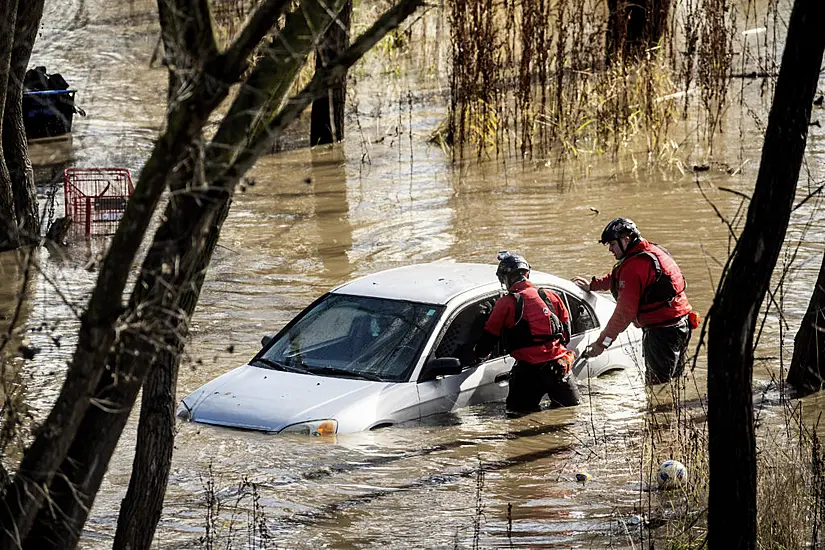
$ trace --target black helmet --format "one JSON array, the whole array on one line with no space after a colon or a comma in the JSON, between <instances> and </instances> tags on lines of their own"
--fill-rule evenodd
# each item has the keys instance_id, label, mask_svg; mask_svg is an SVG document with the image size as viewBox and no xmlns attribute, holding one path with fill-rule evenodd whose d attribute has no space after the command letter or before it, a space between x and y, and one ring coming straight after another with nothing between
<instances>
[{"instance_id":1,"label":"black helmet","mask_svg":"<svg viewBox=\"0 0 825 550\"><path fill-rule=\"evenodd\" d=\"M613 220L606 226L601 235L599 242L601 244L608 244L610 241L617 240L621 237L627 235L631 235L633 240L641 238L640 232L633 221L627 218L622 218L620 217Z\"/></svg>"},{"instance_id":2,"label":"black helmet","mask_svg":"<svg viewBox=\"0 0 825 550\"><path fill-rule=\"evenodd\" d=\"M501 283L506 285L508 280L512 275L517 274L524 276L530 271L530 266L523 256L505 251L501 251L497 256L499 263L496 273L497 277Z\"/></svg>"}]
</instances>

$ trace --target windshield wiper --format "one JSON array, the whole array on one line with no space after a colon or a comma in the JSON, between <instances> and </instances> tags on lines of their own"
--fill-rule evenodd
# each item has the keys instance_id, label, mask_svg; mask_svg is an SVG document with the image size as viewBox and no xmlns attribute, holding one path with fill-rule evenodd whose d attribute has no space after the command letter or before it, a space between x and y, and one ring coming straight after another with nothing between
<instances>
[{"instance_id":1,"label":"windshield wiper","mask_svg":"<svg viewBox=\"0 0 825 550\"><path fill-rule=\"evenodd\" d=\"M359 372L328 366L312 366L308 368L313 373L335 375L343 377L355 378L381 382L386 382L383 378L371 373Z\"/></svg>"},{"instance_id":2,"label":"windshield wiper","mask_svg":"<svg viewBox=\"0 0 825 550\"><path fill-rule=\"evenodd\" d=\"M290 372L304 374L312 374L310 371L304 368L279 362L263 357L259 357L250 362L251 365L257 366Z\"/></svg>"}]
</instances>

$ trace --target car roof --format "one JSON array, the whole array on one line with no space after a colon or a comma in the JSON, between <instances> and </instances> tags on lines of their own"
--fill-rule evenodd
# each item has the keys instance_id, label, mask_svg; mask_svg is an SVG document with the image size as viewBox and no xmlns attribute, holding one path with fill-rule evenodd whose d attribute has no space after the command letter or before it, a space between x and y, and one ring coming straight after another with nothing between
<instances>
[{"instance_id":1,"label":"car roof","mask_svg":"<svg viewBox=\"0 0 825 550\"><path fill-rule=\"evenodd\" d=\"M452 299L471 290L475 294L482 294L502 287L496 277L496 265L469 263L436 262L425 264L418 264L391 269L368 275L344 284L334 289L333 293L402 300L430 304L445 305ZM573 284L561 278L531 269L530 280L538 285L549 285L567 290L572 290Z\"/></svg>"}]
</instances>

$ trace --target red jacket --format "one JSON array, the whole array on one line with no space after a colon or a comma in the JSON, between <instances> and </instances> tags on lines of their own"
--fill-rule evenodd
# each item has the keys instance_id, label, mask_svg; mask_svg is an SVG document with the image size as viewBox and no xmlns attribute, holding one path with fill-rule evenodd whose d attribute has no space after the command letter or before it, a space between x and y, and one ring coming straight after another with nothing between
<instances>
[{"instance_id":1,"label":"red jacket","mask_svg":"<svg viewBox=\"0 0 825 550\"><path fill-rule=\"evenodd\" d=\"M550 318L546 305L539 295L535 286L529 281L522 281L509 288L511 294L504 296L497 301L485 325L484 330L497 337L506 329L512 328L515 324L516 297L511 293L520 293L524 301L522 317L528 322L532 335L545 335L552 334ZM516 360L536 364L558 359L565 354L567 350L562 342L558 339L542 343L509 351ZM545 289L545 293L550 302L554 307L556 315L561 323L565 325L569 322L569 314L560 297L553 292Z\"/></svg>"},{"instance_id":2,"label":"red jacket","mask_svg":"<svg viewBox=\"0 0 825 550\"><path fill-rule=\"evenodd\" d=\"M612 272L592 280L590 286L593 291L610 290L612 286L616 292L617 304L614 312L597 341L604 343L606 337L612 342L632 321L638 327L665 326L675 323L692 310L685 293L685 286L682 274L675 262L663 249L643 239L628 250L624 258L617 263ZM661 272L669 276L673 282L675 296L667 300L643 304L645 293L657 280L656 264L651 256L655 257L660 264Z\"/></svg>"}]
</instances>

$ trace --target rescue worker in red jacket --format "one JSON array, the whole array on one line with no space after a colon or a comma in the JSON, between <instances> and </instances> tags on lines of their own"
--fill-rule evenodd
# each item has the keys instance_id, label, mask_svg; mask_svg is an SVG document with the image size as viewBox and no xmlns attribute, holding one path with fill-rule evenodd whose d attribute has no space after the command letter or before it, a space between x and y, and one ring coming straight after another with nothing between
<instances>
[{"instance_id":1,"label":"rescue worker in red jacket","mask_svg":"<svg viewBox=\"0 0 825 550\"><path fill-rule=\"evenodd\" d=\"M698 323L698 317L692 310L685 292L686 284L679 267L665 249L644 239L633 221L626 218L616 218L604 228L599 243L607 245L617 261L611 272L601 277L594 277L589 281L581 277L574 277L572 281L584 290L597 291L610 290L617 302L614 313L601 333L585 353L590 357L596 357L614 342L618 336L632 322L643 329L643 354L645 359L647 384L664 383L682 374L691 333Z\"/></svg>"},{"instance_id":2,"label":"rescue worker in red jacket","mask_svg":"<svg viewBox=\"0 0 825 550\"><path fill-rule=\"evenodd\" d=\"M501 251L498 256L497 277L509 292L497 301L484 327L484 331L476 346L476 354L482 358L487 356L499 340L516 361L511 371L506 406L507 415L513 417L541 410L539 404L545 393L549 396L552 406L575 406L581 401L574 377L569 374L576 353L566 349L565 345L569 340L568 325L569 315L560 297L550 290L536 288L529 280L530 266L522 256Z\"/></svg>"}]
</instances>

